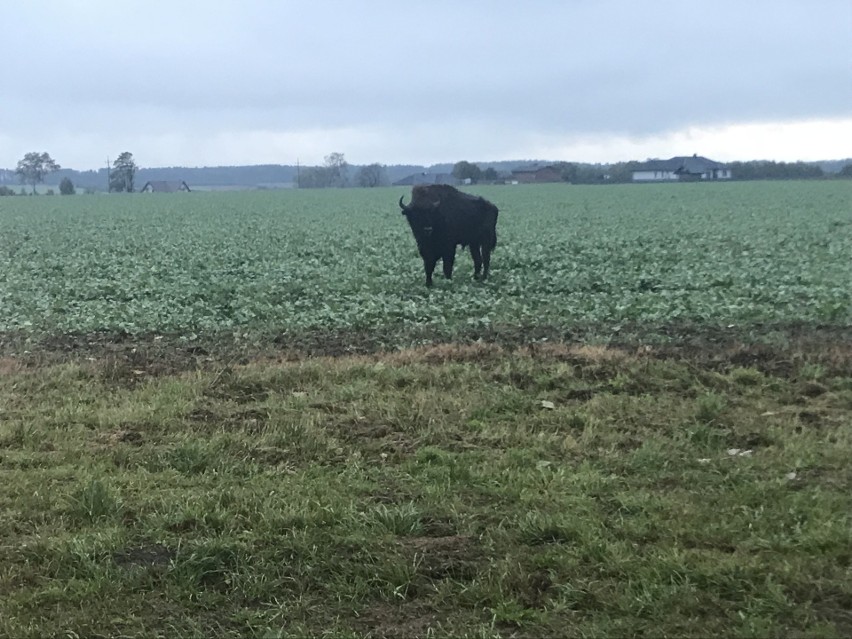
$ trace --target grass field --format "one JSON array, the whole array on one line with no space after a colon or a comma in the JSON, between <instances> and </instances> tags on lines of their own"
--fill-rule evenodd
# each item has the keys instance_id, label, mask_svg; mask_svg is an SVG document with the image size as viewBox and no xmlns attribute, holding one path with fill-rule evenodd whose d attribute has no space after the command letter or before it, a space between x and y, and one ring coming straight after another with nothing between
<instances>
[{"instance_id":1,"label":"grass field","mask_svg":"<svg viewBox=\"0 0 852 639\"><path fill-rule=\"evenodd\" d=\"M427 291L413 240L395 206L401 189L159 196L0 198L0 636L238 637L849 636L852 632L852 316L852 185L843 181L665 186L482 188L501 210L492 281L475 283L469 257L457 261L457 278Z\"/></svg>"}]
</instances>

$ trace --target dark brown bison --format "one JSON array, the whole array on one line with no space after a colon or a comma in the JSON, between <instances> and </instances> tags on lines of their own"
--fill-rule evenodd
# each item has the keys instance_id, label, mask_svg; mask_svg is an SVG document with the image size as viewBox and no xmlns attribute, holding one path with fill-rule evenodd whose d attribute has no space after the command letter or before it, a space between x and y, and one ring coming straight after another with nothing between
<instances>
[{"instance_id":1,"label":"dark brown bison","mask_svg":"<svg viewBox=\"0 0 852 639\"><path fill-rule=\"evenodd\" d=\"M448 280L452 277L456 249L458 245L469 248L475 267L474 279L486 279L489 273L491 253L497 244L496 227L498 215L497 207L484 198L464 193L449 185L422 185L413 187L411 201L408 205L403 205L403 196L399 201L399 205L411 228L423 261L427 286L432 286L432 275L438 260L442 259L444 275Z\"/></svg>"}]
</instances>

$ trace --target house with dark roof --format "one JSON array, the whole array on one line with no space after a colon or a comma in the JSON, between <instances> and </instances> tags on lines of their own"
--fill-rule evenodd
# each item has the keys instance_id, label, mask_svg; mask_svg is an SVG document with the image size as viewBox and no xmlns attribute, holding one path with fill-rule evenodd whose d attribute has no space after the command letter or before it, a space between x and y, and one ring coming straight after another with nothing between
<instances>
[{"instance_id":1,"label":"house with dark roof","mask_svg":"<svg viewBox=\"0 0 852 639\"><path fill-rule=\"evenodd\" d=\"M147 181L140 191L142 193L165 193L186 192L190 192L191 190L185 181L172 181L161 180L157 181Z\"/></svg>"},{"instance_id":2,"label":"house with dark roof","mask_svg":"<svg viewBox=\"0 0 852 639\"><path fill-rule=\"evenodd\" d=\"M633 182L693 180L717 180L732 179L731 170L724 164L694 154L693 156L678 156L665 160L650 160L640 165L633 170L632 176Z\"/></svg>"},{"instance_id":3,"label":"house with dark roof","mask_svg":"<svg viewBox=\"0 0 852 639\"><path fill-rule=\"evenodd\" d=\"M461 181L448 173L429 173L423 172L412 174L394 182L393 186L409 186L422 185L443 184L455 186L461 184Z\"/></svg>"},{"instance_id":4,"label":"house with dark roof","mask_svg":"<svg viewBox=\"0 0 852 639\"><path fill-rule=\"evenodd\" d=\"M515 181L519 183L541 183L562 182L562 173L560 169L552 165L544 165L535 164L517 168L512 170L512 174L511 181Z\"/></svg>"}]
</instances>

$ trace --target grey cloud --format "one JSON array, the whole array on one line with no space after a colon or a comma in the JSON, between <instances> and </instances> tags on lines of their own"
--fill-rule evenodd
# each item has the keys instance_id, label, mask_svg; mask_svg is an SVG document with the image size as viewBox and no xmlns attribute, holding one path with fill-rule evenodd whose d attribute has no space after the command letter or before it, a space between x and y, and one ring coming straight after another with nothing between
<instances>
[{"instance_id":1,"label":"grey cloud","mask_svg":"<svg viewBox=\"0 0 852 639\"><path fill-rule=\"evenodd\" d=\"M148 2L47 2L22 6L0 49L7 64L0 113L0 137L24 141L72 125L80 135L120 131L128 119L149 135L214 135L243 130L277 130L370 127L412 132L440 126L460 127L475 119L519 141L530 135L589 135L609 133L641 137L688 126L760 121L852 116L852 46L848 37L852 8L848 0L752 2L717 1L711 5L646 4L631 2L579 2L437 1L415 6L382 0L368 4L327 1L304 3L270 1Z\"/></svg>"}]
</instances>

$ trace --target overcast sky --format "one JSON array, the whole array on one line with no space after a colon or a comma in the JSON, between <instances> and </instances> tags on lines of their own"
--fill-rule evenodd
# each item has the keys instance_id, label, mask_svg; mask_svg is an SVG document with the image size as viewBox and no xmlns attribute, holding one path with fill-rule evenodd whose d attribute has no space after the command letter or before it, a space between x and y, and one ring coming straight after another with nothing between
<instances>
[{"instance_id":1,"label":"overcast sky","mask_svg":"<svg viewBox=\"0 0 852 639\"><path fill-rule=\"evenodd\" d=\"M715 0L707 2L572 0L339 0L149 0L0 0L3 18L0 58L4 69L0 94L0 167L12 168L27 151L46 151L65 168L94 169L127 149L141 166L321 163L330 152L343 152L350 163L417 163L530 159L605 162L698 153L721 161L754 159L813 160L852 157L852 0Z\"/></svg>"}]
</instances>

